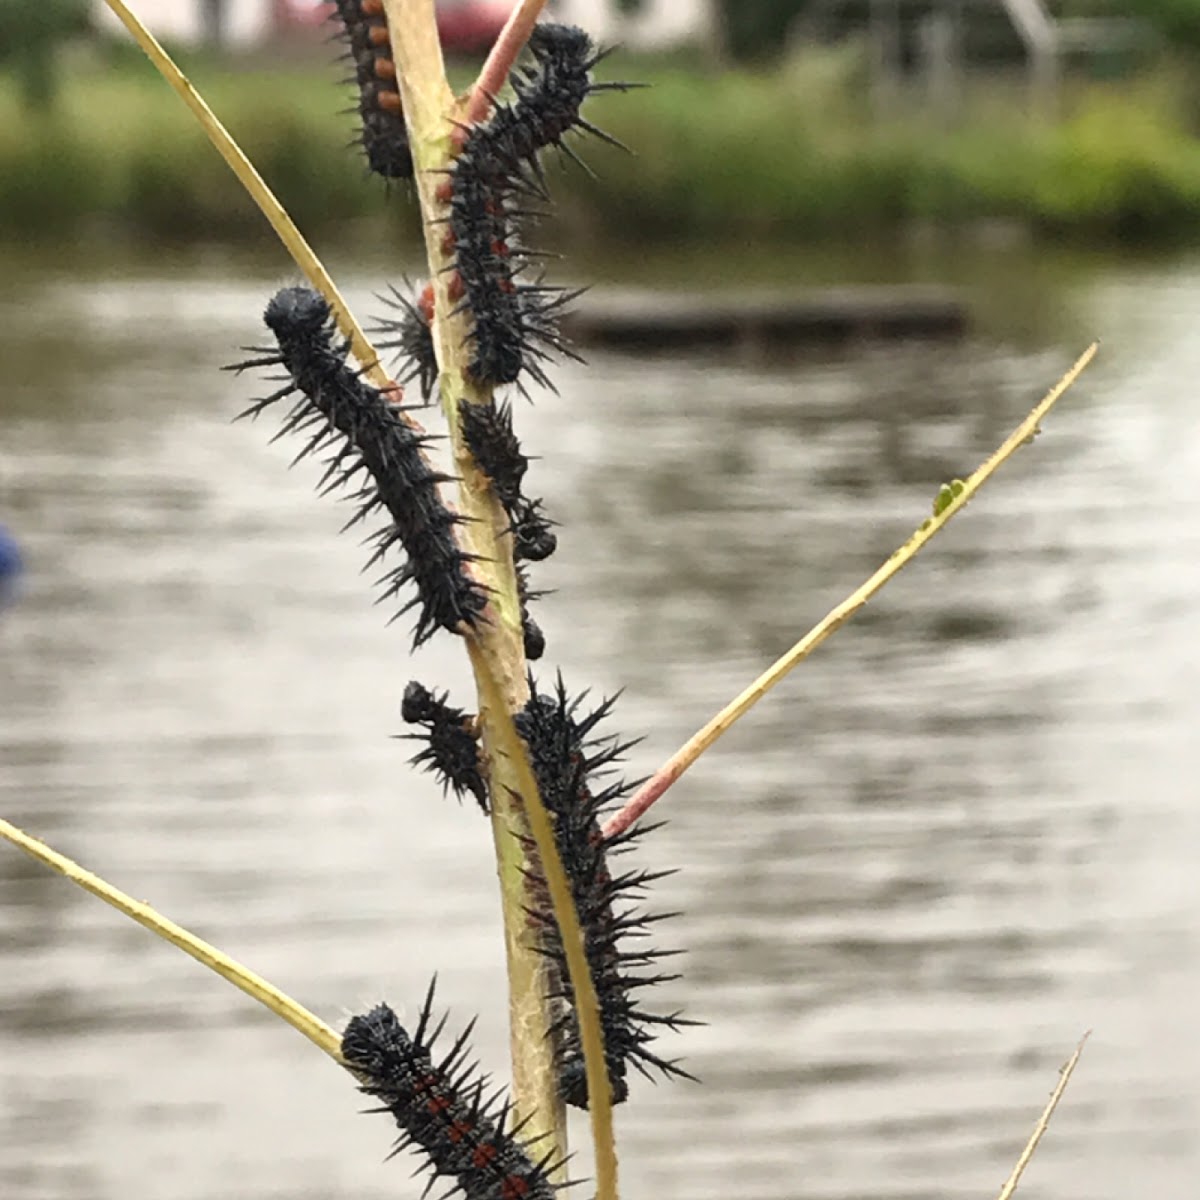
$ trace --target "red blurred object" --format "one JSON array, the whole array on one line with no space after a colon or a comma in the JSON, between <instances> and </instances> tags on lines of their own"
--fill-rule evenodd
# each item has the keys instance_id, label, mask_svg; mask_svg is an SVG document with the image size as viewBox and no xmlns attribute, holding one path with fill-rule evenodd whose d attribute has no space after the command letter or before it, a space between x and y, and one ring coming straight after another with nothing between
<instances>
[{"instance_id":1,"label":"red blurred object","mask_svg":"<svg viewBox=\"0 0 1200 1200\"><path fill-rule=\"evenodd\" d=\"M512 6L512 0L438 0L436 7L438 31L444 49L451 52L470 54L484 53L491 47L506 21ZM319 25L327 20L334 6L324 0L275 0L276 22L282 29Z\"/></svg>"},{"instance_id":2,"label":"red blurred object","mask_svg":"<svg viewBox=\"0 0 1200 1200\"><path fill-rule=\"evenodd\" d=\"M457 3L440 3L436 5L439 36L444 49L451 52L470 53L485 53L495 41L506 21L512 6L511 0L463 0Z\"/></svg>"}]
</instances>

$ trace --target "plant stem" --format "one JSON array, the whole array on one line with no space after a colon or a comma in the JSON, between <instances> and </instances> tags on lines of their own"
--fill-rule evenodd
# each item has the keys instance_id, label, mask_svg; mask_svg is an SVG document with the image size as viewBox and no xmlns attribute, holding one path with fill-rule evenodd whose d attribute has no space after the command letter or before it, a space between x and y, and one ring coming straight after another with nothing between
<instances>
[{"instance_id":1,"label":"plant stem","mask_svg":"<svg viewBox=\"0 0 1200 1200\"><path fill-rule=\"evenodd\" d=\"M221 951L160 914L148 904L135 900L109 883L0 817L0 835L36 860L56 871L80 887L96 896L224 978L294 1028L341 1065L341 1037L317 1017L273 985Z\"/></svg>"},{"instance_id":2,"label":"plant stem","mask_svg":"<svg viewBox=\"0 0 1200 1200\"><path fill-rule=\"evenodd\" d=\"M473 652L472 657L488 718L488 725L497 744L504 750L516 780L516 799L534 837L559 930L572 988L583 1050L596 1170L595 1200L617 1200L617 1162L612 1121L611 1087L607 1072L597 995L586 957L583 935L564 870L557 851L551 819L542 801L527 754L485 659ZM558 1106L558 1119L563 1125L563 1150L565 1146L565 1122L561 1102Z\"/></svg>"},{"instance_id":3,"label":"plant stem","mask_svg":"<svg viewBox=\"0 0 1200 1200\"><path fill-rule=\"evenodd\" d=\"M270 224L293 259L312 284L329 302L339 328L350 341L353 352L373 382L381 388L399 390L380 365L378 355L353 316L325 267L266 183L198 92L138 17L120 0L106 0L110 8L122 22L156 68L194 114L207 135Z\"/></svg>"},{"instance_id":4,"label":"plant stem","mask_svg":"<svg viewBox=\"0 0 1200 1200\"><path fill-rule=\"evenodd\" d=\"M992 456L973 473L953 500L927 521L864 583L826 615L785 654L672 755L603 828L604 838L616 836L637 821L686 771L707 750L777 684L871 600L970 501L994 472L1037 433L1040 421L1087 367L1099 347L1094 342Z\"/></svg>"},{"instance_id":5,"label":"plant stem","mask_svg":"<svg viewBox=\"0 0 1200 1200\"><path fill-rule=\"evenodd\" d=\"M508 520L462 440L458 418L459 401L491 404L490 392L475 385L464 371L471 320L466 312L456 314L448 290L453 271L453 249L443 244L447 206L437 193L452 159L451 133L456 115L455 101L446 82L432 0L384 0L415 168L415 182L423 219L430 276L434 289L434 330L442 403L451 432L454 465L459 479L459 508L466 521L461 531L477 561L474 565L491 594L486 621L467 641L476 676L492 806L492 823L500 888L510 992L510 1032L513 1067L512 1096L517 1118L540 1151L558 1160L566 1155L566 1121L560 1100L546 1000L546 965L528 933L525 855L518 835L525 827L521 780L515 767L525 754L508 715L523 708L529 696L519 605ZM507 727L497 724L497 713L507 718Z\"/></svg>"},{"instance_id":6,"label":"plant stem","mask_svg":"<svg viewBox=\"0 0 1200 1200\"><path fill-rule=\"evenodd\" d=\"M585 1059L596 1166L596 1200L617 1200L617 1165L612 1127L611 1098L597 999L569 884L558 855L553 826L541 800L525 746L511 718L527 704L529 690L509 521L462 439L458 418L460 401L491 405L491 389L474 384L464 368L471 330L469 313L457 313L448 291L454 272L453 247L444 242L446 198L438 192L453 158L452 130L461 118L446 84L431 0L384 0L410 137L434 297L434 333L442 401L451 432L454 460L460 478L459 501L476 567L491 593L487 621L466 638L476 679L489 784L508 962L514 1105L526 1136L555 1161L567 1156L566 1114L560 1098L547 998L546 964L528 927L528 870L521 838L531 833L561 935ZM539 5L528 3L522 11L532 20Z\"/></svg>"}]
</instances>

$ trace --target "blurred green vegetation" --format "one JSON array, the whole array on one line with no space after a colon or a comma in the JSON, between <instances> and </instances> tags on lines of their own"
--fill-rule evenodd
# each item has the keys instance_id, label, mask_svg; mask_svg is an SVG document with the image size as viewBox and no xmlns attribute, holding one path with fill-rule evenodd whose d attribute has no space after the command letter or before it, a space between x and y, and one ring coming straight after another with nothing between
<instances>
[{"instance_id":1,"label":"blurred green vegetation","mask_svg":"<svg viewBox=\"0 0 1200 1200\"><path fill-rule=\"evenodd\" d=\"M718 0L717 9L722 41L727 52L738 60L753 60L780 55L785 49L793 23L813 6L807 0Z\"/></svg>"},{"instance_id":2,"label":"blurred green vegetation","mask_svg":"<svg viewBox=\"0 0 1200 1200\"><path fill-rule=\"evenodd\" d=\"M225 240L266 236L267 226L180 100L139 56L122 52L113 63L72 68L54 110L42 114L22 111L16 79L0 72L0 235L25 237L89 231ZM382 185L368 178L359 155L346 147L355 132L352 119L338 112L347 99L328 63L252 70L193 60L186 64L191 78L304 229L333 228L363 218L405 221L407 205L385 204Z\"/></svg>"},{"instance_id":3,"label":"blurred green vegetation","mask_svg":"<svg viewBox=\"0 0 1200 1200\"><path fill-rule=\"evenodd\" d=\"M853 54L824 52L792 59L786 67L768 73L730 72L704 79L681 71L657 73L653 90L630 99L606 98L600 123L638 151L633 161L608 153L593 156L600 179L583 191L611 229L638 228L644 235L661 236L683 229L706 236L805 237L849 236L915 222L962 223L1003 217L1026 222L1035 230L1090 239L1153 240L1200 234L1200 144L1191 123L1197 111L1192 71L1176 64L1135 80L1079 82L1064 87L1059 122L1031 119L1023 80L974 84L948 125L917 105L895 104L882 121L871 117L866 76Z\"/></svg>"},{"instance_id":4,"label":"blurred green vegetation","mask_svg":"<svg viewBox=\"0 0 1200 1200\"><path fill-rule=\"evenodd\" d=\"M53 104L58 89L60 68L58 51L64 39L87 28L89 6L86 0L0 0L0 65L8 65L15 74L26 109L45 110Z\"/></svg>"},{"instance_id":5,"label":"blurred green vegetation","mask_svg":"<svg viewBox=\"0 0 1200 1200\"><path fill-rule=\"evenodd\" d=\"M1185 50L1193 54L1200 50L1200 0L1114 0L1094 0L1093 4L1083 6L1084 12L1115 16L1140 18L1168 40L1178 50ZM1082 0L1075 0L1077 6Z\"/></svg>"},{"instance_id":6,"label":"blurred green vegetation","mask_svg":"<svg viewBox=\"0 0 1200 1200\"><path fill-rule=\"evenodd\" d=\"M597 97L589 115L637 151L631 156L593 143L584 150L599 179L593 180L569 162L549 173L560 208L559 237L594 241L717 239L849 239L923 222L959 224L1012 217L1039 231L1089 240L1178 238L1200 235L1200 146L1191 123L1198 110L1191 73L1180 66L1134 80L1070 84L1064 93L1060 123L1040 124L1027 118L1020 85L976 85L947 128L917 106L897 105L884 122L871 118L864 72L856 54L826 52L793 59L776 71L717 71L665 61L636 63L623 56L613 73L653 83L648 91ZM18 78L0 71L0 236L24 239L90 233L223 240L266 237L266 226L178 100L144 63L125 51L110 59L79 59L66 74L58 104L48 111L26 111ZM201 58L188 63L192 78L308 234L378 233L383 224L411 237L416 229L412 207L366 174L350 142L354 118L338 113L350 100L329 63L219 64Z\"/></svg>"}]
</instances>

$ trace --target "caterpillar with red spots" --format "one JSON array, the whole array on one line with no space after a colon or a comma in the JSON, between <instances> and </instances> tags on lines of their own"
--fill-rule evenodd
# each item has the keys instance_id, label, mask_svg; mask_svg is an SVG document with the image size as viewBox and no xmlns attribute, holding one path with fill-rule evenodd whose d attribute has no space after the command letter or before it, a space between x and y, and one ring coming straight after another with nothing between
<instances>
[{"instance_id":1,"label":"caterpillar with red spots","mask_svg":"<svg viewBox=\"0 0 1200 1200\"><path fill-rule=\"evenodd\" d=\"M528 47L534 63L513 73L510 80L517 99L511 103L498 103L489 121L471 127L439 196L449 207L443 250L455 260L449 295L472 317L472 352L467 371L478 384L489 386L517 383L524 374L543 386L550 386L543 364L560 353L575 357L557 329L562 306L578 295L541 282L517 282L536 254L520 245L516 227L520 217L542 215L527 206L548 199L538 156L547 147L556 146L576 157L563 140L574 129L620 144L581 117L580 108L590 94L604 90L624 90L632 84L592 82L591 71L600 58L587 34L574 27L545 23L534 28Z\"/></svg>"},{"instance_id":2,"label":"caterpillar with red spots","mask_svg":"<svg viewBox=\"0 0 1200 1200\"><path fill-rule=\"evenodd\" d=\"M511 159L537 169L537 156L543 149L552 145L585 166L564 139L576 129L624 150L623 144L581 116L581 107L590 95L606 91L626 91L643 85L626 82L595 82L591 72L611 51L597 50L587 32L577 27L545 22L533 28L527 47L535 63L516 70L509 80L517 96L516 104L498 106L491 123L493 137Z\"/></svg>"},{"instance_id":3,"label":"caterpillar with red spots","mask_svg":"<svg viewBox=\"0 0 1200 1200\"><path fill-rule=\"evenodd\" d=\"M397 78L397 71L382 0L336 0L336 10L330 16L340 21L340 36L348 46L344 58L354 64L353 80L358 87L361 131L356 141L363 148L369 169L387 179L412 179L414 169Z\"/></svg>"},{"instance_id":4,"label":"caterpillar with red spots","mask_svg":"<svg viewBox=\"0 0 1200 1200\"><path fill-rule=\"evenodd\" d=\"M487 591L469 569L475 557L460 545L455 530L463 519L446 505L438 486L452 478L434 470L423 451L431 439L412 423L392 397L369 385L348 363L349 342L337 333L330 307L322 295L307 287L287 287L276 294L265 309L264 320L276 337L277 349L260 348L258 357L235 365L232 369L283 366L286 376L282 387L251 405L242 415L255 417L281 400L294 400L279 434L302 432L309 438L297 457L332 450L321 484L325 492L353 483L361 486L352 496L360 505L349 526L380 510L389 522L373 538L376 548L367 566L378 563L396 546L404 550L407 561L384 576L386 600L411 581L418 594L399 611L417 610L413 645L424 643L438 628L461 633L480 624L488 599Z\"/></svg>"},{"instance_id":5,"label":"caterpillar with red spots","mask_svg":"<svg viewBox=\"0 0 1200 1200\"><path fill-rule=\"evenodd\" d=\"M445 1017L434 1023L432 1015L434 987L431 983L413 1032L409 1034L390 1007L384 1003L349 1021L340 1044L344 1063L360 1080L360 1091L380 1102L380 1110L390 1113L400 1132L394 1152L413 1147L420 1151L431 1174L429 1188L439 1177L454 1181L448 1195L459 1191L466 1200L553 1200L559 1188L552 1178L561 1165L552 1152L536 1159L519 1136L521 1125L512 1121L511 1102L498 1097L476 1065L465 1060L472 1024L435 1060L436 1043L444 1027Z\"/></svg>"},{"instance_id":6,"label":"caterpillar with red spots","mask_svg":"<svg viewBox=\"0 0 1200 1200\"><path fill-rule=\"evenodd\" d=\"M646 1010L635 997L642 990L679 977L645 969L675 952L630 946L630 940L640 942L650 927L672 914L647 914L621 902L640 898L650 884L674 872L634 870L612 875L607 856L622 852L652 827L634 827L605 842L601 832L601 815L629 792L631 785L622 780L597 784L633 744L610 737L595 738L596 728L611 712L615 700L607 699L585 715L580 711L586 694L570 699L560 675L553 694L539 694L531 675L529 700L514 722L527 747L541 798L553 822L556 843L583 932L589 971L598 997L608 1079L614 1105L627 1099L629 1065L650 1079L652 1069L666 1076L695 1078L673 1061L650 1049L659 1032L696 1024L676 1013L658 1014ZM552 964L551 997L562 1009L552 1024L560 1096L569 1105L587 1109L589 1097L573 989L566 968L564 948L531 838L525 838L525 851L530 860L530 915L542 952Z\"/></svg>"}]
</instances>

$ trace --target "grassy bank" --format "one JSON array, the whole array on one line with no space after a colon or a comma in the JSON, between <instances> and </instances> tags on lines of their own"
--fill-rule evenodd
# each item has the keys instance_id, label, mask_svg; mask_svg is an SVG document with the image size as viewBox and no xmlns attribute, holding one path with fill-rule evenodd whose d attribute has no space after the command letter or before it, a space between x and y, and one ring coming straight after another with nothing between
<instances>
[{"instance_id":1,"label":"grassy bank","mask_svg":"<svg viewBox=\"0 0 1200 1200\"><path fill-rule=\"evenodd\" d=\"M617 228L639 221L650 231L688 228L711 236L739 225L759 237L849 235L920 221L953 223L999 218L1020 219L1040 231L1098 239L1200 235L1200 143L1184 127L1182 89L1174 76L1144 83L1086 87L1067 99L1062 123L1041 126L1025 118L1020 92L978 96L954 129L940 127L916 113L876 123L833 78L822 89L800 72L766 79L726 75L704 86L684 76L658 79L653 94L613 109L609 125L640 152L636 165L608 160L592 195Z\"/></svg>"},{"instance_id":2,"label":"grassy bank","mask_svg":"<svg viewBox=\"0 0 1200 1200\"><path fill-rule=\"evenodd\" d=\"M14 81L0 76L0 234L56 234L84 229L169 236L260 237L266 226L184 106L150 70L123 64L119 69L72 72L52 113L34 119L19 107ZM329 84L329 69L320 65L311 71L237 72L198 71L193 80L305 228L329 227L382 212L379 190L364 178L358 159L344 148L352 126L335 111L344 96Z\"/></svg>"},{"instance_id":3,"label":"grassy bank","mask_svg":"<svg viewBox=\"0 0 1200 1200\"><path fill-rule=\"evenodd\" d=\"M977 96L953 129L939 128L917 112L873 122L852 59L823 57L771 75L713 74L624 66L624 74L652 81L651 90L596 100L595 118L637 150L633 157L593 146L598 183L569 168L557 182L566 231L593 237L804 238L863 235L919 221L953 223L1011 217L1042 231L1095 240L1200 236L1200 147L1184 120L1186 89L1177 73L1142 82L1089 86L1066 98L1062 123L1041 128L1022 117L1016 95ZM240 238L263 236L263 224L176 98L144 66L124 60L72 70L54 113L33 118L21 109L14 81L0 74L0 236L25 238L93 231L108 235ZM193 78L306 230L323 235L393 225L401 236L409 227L409 205L384 203L382 184L364 177L356 155L346 150L352 120L336 111L349 101L328 63L264 69L193 67Z\"/></svg>"}]
</instances>

